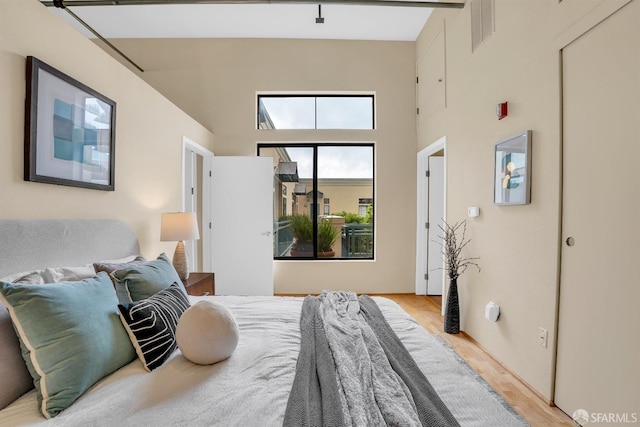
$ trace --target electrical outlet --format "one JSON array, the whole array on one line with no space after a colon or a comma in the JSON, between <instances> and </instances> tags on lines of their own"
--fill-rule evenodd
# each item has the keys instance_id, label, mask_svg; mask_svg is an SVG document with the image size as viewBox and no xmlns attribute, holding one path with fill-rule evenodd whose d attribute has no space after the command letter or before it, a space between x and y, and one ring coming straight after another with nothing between
<instances>
[{"instance_id":1,"label":"electrical outlet","mask_svg":"<svg viewBox=\"0 0 640 427\"><path fill-rule=\"evenodd\" d=\"M540 327L538 331L538 344L546 349L547 345L547 337L548 333L546 329Z\"/></svg>"}]
</instances>

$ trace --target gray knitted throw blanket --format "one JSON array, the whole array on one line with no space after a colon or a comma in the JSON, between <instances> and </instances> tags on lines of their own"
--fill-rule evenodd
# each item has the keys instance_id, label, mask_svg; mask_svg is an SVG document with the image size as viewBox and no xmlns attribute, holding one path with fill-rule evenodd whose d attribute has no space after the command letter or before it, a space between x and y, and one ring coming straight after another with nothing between
<instances>
[{"instance_id":1,"label":"gray knitted throw blanket","mask_svg":"<svg viewBox=\"0 0 640 427\"><path fill-rule=\"evenodd\" d=\"M304 300L300 322L301 332L301 345L294 380L288 401L283 425L287 427L390 426L459 426L457 422L385 319L374 300L365 295L358 298L354 292L324 292L318 297L307 296Z\"/></svg>"}]
</instances>

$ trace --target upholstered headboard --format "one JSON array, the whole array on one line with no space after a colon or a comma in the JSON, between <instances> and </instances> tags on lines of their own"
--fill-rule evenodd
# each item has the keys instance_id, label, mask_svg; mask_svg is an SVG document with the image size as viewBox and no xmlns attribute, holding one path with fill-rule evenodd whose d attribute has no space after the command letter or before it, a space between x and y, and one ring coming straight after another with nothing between
<instances>
[{"instance_id":1,"label":"upholstered headboard","mask_svg":"<svg viewBox=\"0 0 640 427\"><path fill-rule=\"evenodd\" d=\"M139 245L133 230L125 223L115 220L0 220L0 277L19 272L61 266L79 266L102 260L114 260L139 254Z\"/></svg>"},{"instance_id":2,"label":"upholstered headboard","mask_svg":"<svg viewBox=\"0 0 640 427\"><path fill-rule=\"evenodd\" d=\"M140 253L137 239L131 228L123 222L114 220L0 220L0 278L15 273L45 269L47 267L75 267L106 260L116 260ZM4 305L0 303L0 376L0 410L34 386L21 354L20 345Z\"/></svg>"}]
</instances>

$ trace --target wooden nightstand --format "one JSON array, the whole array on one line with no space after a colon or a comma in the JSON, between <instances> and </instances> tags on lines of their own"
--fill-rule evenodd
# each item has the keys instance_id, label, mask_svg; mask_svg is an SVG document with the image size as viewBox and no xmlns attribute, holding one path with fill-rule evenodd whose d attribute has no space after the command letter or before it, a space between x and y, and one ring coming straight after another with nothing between
<instances>
[{"instance_id":1,"label":"wooden nightstand","mask_svg":"<svg viewBox=\"0 0 640 427\"><path fill-rule=\"evenodd\" d=\"M182 280L188 294L196 296L211 295L215 295L215 277L214 273L201 273L195 272L190 274L188 280Z\"/></svg>"}]
</instances>

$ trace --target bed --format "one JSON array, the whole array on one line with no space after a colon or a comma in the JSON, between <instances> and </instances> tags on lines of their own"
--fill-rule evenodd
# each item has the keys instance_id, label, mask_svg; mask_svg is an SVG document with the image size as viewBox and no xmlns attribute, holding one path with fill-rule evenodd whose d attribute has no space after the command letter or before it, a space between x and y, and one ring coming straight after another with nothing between
<instances>
[{"instance_id":1,"label":"bed","mask_svg":"<svg viewBox=\"0 0 640 427\"><path fill-rule=\"evenodd\" d=\"M177 349L158 367L149 372L138 357L95 382L69 406L54 417L46 419L41 412L33 382L27 387L24 376L16 380L28 389L0 410L0 425L85 426L117 425L130 426L152 425L157 426L280 426L284 423L301 347L301 314L305 299L296 297L189 296L191 306L201 301L219 303L234 316L239 332L238 344L229 358L211 365L201 365L191 362ZM15 278L17 272L41 271L51 266L83 266L99 261L132 258L139 254L138 242L130 228L122 222L107 220L62 220L20 221L0 220L0 278ZM375 304L456 421L462 426L519 426L528 424L437 335L430 335L394 302L385 298L373 297ZM0 319L0 353L3 359L3 369L18 370L9 364L9 357L16 363L15 354L6 354L7 346L15 346L17 337L7 338L6 329L12 320L3 312ZM9 385L4 380L0 386L0 398L7 398Z\"/></svg>"}]
</instances>

